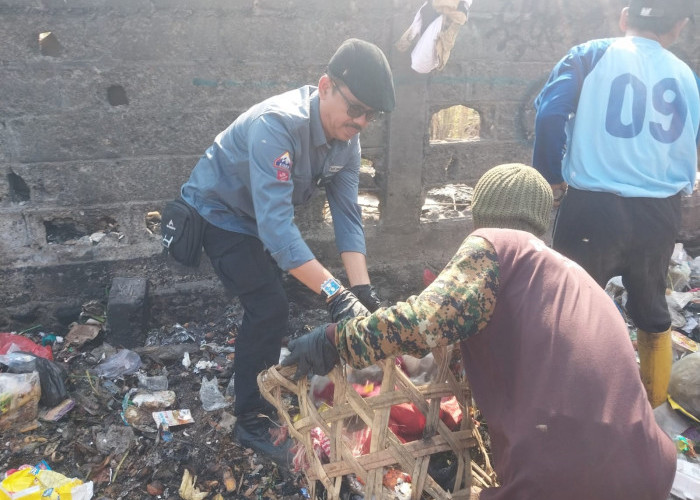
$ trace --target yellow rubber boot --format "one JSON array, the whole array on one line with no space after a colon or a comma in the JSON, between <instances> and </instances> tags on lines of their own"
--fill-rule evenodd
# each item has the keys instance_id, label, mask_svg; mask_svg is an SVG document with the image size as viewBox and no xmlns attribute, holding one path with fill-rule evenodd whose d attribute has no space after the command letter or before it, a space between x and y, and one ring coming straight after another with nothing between
<instances>
[{"instance_id":1,"label":"yellow rubber boot","mask_svg":"<svg viewBox=\"0 0 700 500\"><path fill-rule=\"evenodd\" d=\"M671 328L663 332L651 333L641 330L637 330L637 344L640 361L640 372L642 381L647 393L648 399L653 409L666 402L668 386L670 378L672 361L672 351Z\"/></svg>"}]
</instances>

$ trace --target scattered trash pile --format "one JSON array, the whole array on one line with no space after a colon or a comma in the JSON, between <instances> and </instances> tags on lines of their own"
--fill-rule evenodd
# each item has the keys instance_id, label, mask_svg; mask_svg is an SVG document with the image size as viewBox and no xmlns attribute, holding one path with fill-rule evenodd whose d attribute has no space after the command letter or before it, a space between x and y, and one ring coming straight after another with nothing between
<instances>
[{"instance_id":1,"label":"scattered trash pile","mask_svg":"<svg viewBox=\"0 0 700 500\"><path fill-rule=\"evenodd\" d=\"M676 243L669 267L666 299L672 320L672 335L674 351L677 360L687 354L700 350L700 256L692 258L686 252L682 243ZM629 328L632 341L636 344L636 330L628 316L626 310L627 293L619 276L610 280L606 287L606 292L612 297L626 321Z\"/></svg>"},{"instance_id":2,"label":"scattered trash pile","mask_svg":"<svg viewBox=\"0 0 700 500\"><path fill-rule=\"evenodd\" d=\"M671 492L678 498L689 500L700 500L700 427L700 352L695 352L684 356L673 364L669 388L669 394L668 401L654 410L656 419L659 424L675 441L677 450L677 467L676 474Z\"/></svg>"},{"instance_id":3,"label":"scattered trash pile","mask_svg":"<svg viewBox=\"0 0 700 500\"><path fill-rule=\"evenodd\" d=\"M236 336L243 312L237 301L220 317L206 323L173 324L149 331L144 346L126 349L113 346L105 341L106 305L91 300L64 336L43 332L40 326L20 333L0 333L0 500L20 498L64 498L68 488L74 500L160 499L309 499L308 481L302 473L283 473L274 463L235 443L232 434L235 418L232 413L232 378ZM291 286L289 333L296 335L328 320L325 308ZM389 473L385 478L389 487L406 490L410 485L403 474ZM426 359L421 366L406 367L418 379L430 376L431 364ZM366 371L359 389L367 394L377 390ZM324 398L321 379L315 383L319 398ZM349 489L343 499L363 498ZM435 468L446 468L450 463L434 463ZM361 484L356 483L354 491L361 491Z\"/></svg>"},{"instance_id":4,"label":"scattered trash pile","mask_svg":"<svg viewBox=\"0 0 700 500\"><path fill-rule=\"evenodd\" d=\"M233 442L232 387L228 386L233 370L236 334L243 313L236 302L214 323L166 326L149 332L145 346L129 349L116 348L105 342L105 307L94 301L83 306L83 312L64 337L33 330L0 335L0 499L72 499L76 500L161 499L185 500L246 498L305 499L304 477L291 474L283 475L274 463ZM294 328L310 328L326 319L326 310L305 310L305 316L291 321Z\"/></svg>"},{"instance_id":5,"label":"scattered trash pile","mask_svg":"<svg viewBox=\"0 0 700 500\"><path fill-rule=\"evenodd\" d=\"M672 319L672 334L674 361L668 392L668 401L654 410L657 422L676 442L678 454L677 471L672 490L672 494L681 499L700 500L700 413L700 256L692 258L686 252L682 244L677 243L674 250L668 272L667 301ZM611 279L605 290L615 301L628 324L632 341L636 342L636 331L625 312L626 292L619 277Z\"/></svg>"},{"instance_id":6,"label":"scattered trash pile","mask_svg":"<svg viewBox=\"0 0 700 500\"><path fill-rule=\"evenodd\" d=\"M309 487L303 474L283 474L272 462L233 442L232 387L228 387L233 371L236 336L243 312L236 300L223 315L208 322L167 325L149 332L144 345L127 350L105 342L105 305L92 300L63 336L41 330L41 325L19 333L0 333L0 499L71 498L75 500L160 499L309 499ZM700 500L700 463L697 449L700 436L700 257L690 258L680 244L675 249L669 271L668 301L673 317L674 362L669 402L655 410L658 422L677 441L678 469L673 494L682 499ZM297 335L329 320L324 306L290 286L290 335ZM487 422L480 422L478 414L468 416L479 431L474 437L486 444L471 450L474 463L489 471ZM409 493L411 483L403 474L388 472L383 479L398 495ZM606 289L625 317L626 291L619 280L612 279ZM377 390L369 373L360 373L355 390L371 395ZM321 408L329 390L327 382L320 377L313 382L313 394ZM362 498L362 485L350 482L342 500ZM486 485L494 476L488 473L472 475L477 484ZM430 376L428 365L422 371L410 372L412 377ZM317 453L324 452L324 436L319 436ZM424 283L430 282L435 274L426 270ZM448 469L449 459L434 466ZM629 321L631 339L635 341L635 330Z\"/></svg>"}]
</instances>

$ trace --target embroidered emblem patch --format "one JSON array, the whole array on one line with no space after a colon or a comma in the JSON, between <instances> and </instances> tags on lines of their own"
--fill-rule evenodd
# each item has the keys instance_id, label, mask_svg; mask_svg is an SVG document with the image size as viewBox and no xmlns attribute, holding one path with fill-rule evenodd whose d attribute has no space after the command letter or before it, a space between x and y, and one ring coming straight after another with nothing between
<instances>
[{"instance_id":1,"label":"embroidered emblem patch","mask_svg":"<svg viewBox=\"0 0 700 500\"><path fill-rule=\"evenodd\" d=\"M277 169L291 170L292 163L291 158L289 152L286 152L281 155L274 161L273 166Z\"/></svg>"},{"instance_id":2,"label":"embroidered emblem patch","mask_svg":"<svg viewBox=\"0 0 700 500\"><path fill-rule=\"evenodd\" d=\"M290 180L290 172L292 164L291 158L289 152L287 151L274 160L273 165L277 172L277 180L285 182Z\"/></svg>"}]
</instances>

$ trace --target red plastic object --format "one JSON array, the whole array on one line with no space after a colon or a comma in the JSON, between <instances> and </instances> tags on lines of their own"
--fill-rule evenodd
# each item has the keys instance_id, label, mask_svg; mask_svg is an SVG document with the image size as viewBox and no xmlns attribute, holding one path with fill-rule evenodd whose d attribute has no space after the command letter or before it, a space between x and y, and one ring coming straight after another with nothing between
<instances>
[{"instance_id":1,"label":"red plastic object","mask_svg":"<svg viewBox=\"0 0 700 500\"><path fill-rule=\"evenodd\" d=\"M436 279L437 275L431 271L432 270L426 268L423 272L423 281L425 286L429 285Z\"/></svg>"},{"instance_id":2,"label":"red plastic object","mask_svg":"<svg viewBox=\"0 0 700 500\"><path fill-rule=\"evenodd\" d=\"M0 332L0 354L7 354L7 353L13 344L17 347L13 350L19 350L23 352L34 354L40 357L53 361L53 352L50 345L42 346L25 337L9 333Z\"/></svg>"}]
</instances>

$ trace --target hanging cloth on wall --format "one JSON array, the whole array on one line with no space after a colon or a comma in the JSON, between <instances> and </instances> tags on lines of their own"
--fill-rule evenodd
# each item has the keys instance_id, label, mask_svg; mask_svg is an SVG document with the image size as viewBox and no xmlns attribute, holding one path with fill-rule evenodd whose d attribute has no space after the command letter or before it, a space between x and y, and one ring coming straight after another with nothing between
<instances>
[{"instance_id":1,"label":"hanging cloth on wall","mask_svg":"<svg viewBox=\"0 0 700 500\"><path fill-rule=\"evenodd\" d=\"M462 25L466 23L468 12L473 0L434 0L424 2L416 14L412 23L396 44L397 51L406 51L415 43L411 56L411 68L418 73L428 73L434 70L442 70L447 62L455 42L456 36Z\"/></svg>"}]
</instances>

